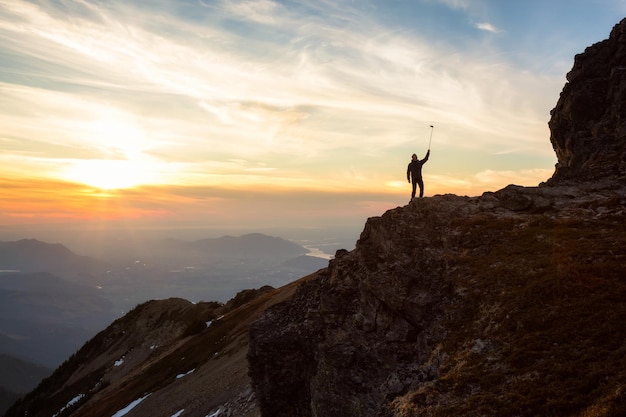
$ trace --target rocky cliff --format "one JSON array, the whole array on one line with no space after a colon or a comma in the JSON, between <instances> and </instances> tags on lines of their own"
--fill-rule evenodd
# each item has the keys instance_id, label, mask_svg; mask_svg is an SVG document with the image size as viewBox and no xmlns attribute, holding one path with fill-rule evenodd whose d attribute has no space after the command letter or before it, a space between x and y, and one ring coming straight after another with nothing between
<instances>
[{"instance_id":1,"label":"rocky cliff","mask_svg":"<svg viewBox=\"0 0 626 417\"><path fill-rule=\"evenodd\" d=\"M550 182L554 184L568 180L583 181L609 177L626 180L626 24L623 20L611 30L609 38L587 48L584 52L576 56L572 70L567 75L568 82L564 87L549 123L551 134L551 141L558 159L555 173Z\"/></svg>"},{"instance_id":2,"label":"rocky cliff","mask_svg":"<svg viewBox=\"0 0 626 417\"><path fill-rule=\"evenodd\" d=\"M284 417L541 416L613 417L626 415L626 184L624 165L626 92L623 73L625 20L613 29L610 38L579 54L550 121L551 139L559 160L553 177L539 187L512 186L476 197L442 195L422 199L368 220L353 252L339 251L328 267L281 288L244 291L225 305L202 303L195 305L179 298L144 303L97 335L7 413L5 417L37 416L216 417Z\"/></svg>"},{"instance_id":3,"label":"rocky cliff","mask_svg":"<svg viewBox=\"0 0 626 417\"><path fill-rule=\"evenodd\" d=\"M626 18L612 30L610 37L579 54L550 121L551 139L559 161L552 179L538 187L511 186L473 198L445 195L422 199L368 220L353 252L339 251L329 267L303 282L290 300L270 308L251 326L248 356L251 377L263 417L501 416L626 416L626 174Z\"/></svg>"},{"instance_id":4,"label":"rocky cliff","mask_svg":"<svg viewBox=\"0 0 626 417\"><path fill-rule=\"evenodd\" d=\"M290 292L289 286L278 292L268 286L261 289L243 291L225 305L216 302L195 304L182 299L155 300L140 305L123 317L117 320L87 343L35 389L11 407L4 417L20 416L61 417L159 416L182 415L196 417L227 415L250 417L258 415L247 374L246 354L248 324L266 307Z\"/></svg>"}]
</instances>

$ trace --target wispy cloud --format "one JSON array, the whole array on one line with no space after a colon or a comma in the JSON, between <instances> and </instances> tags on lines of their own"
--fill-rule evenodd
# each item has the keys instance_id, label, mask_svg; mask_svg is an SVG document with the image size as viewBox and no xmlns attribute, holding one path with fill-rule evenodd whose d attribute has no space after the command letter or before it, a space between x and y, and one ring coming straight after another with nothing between
<instances>
[{"instance_id":1,"label":"wispy cloud","mask_svg":"<svg viewBox=\"0 0 626 417\"><path fill-rule=\"evenodd\" d=\"M279 3L271 0L238 0L234 1L230 1L222 2L222 9L228 14L249 21L267 24L275 24L276 20L275 15L281 11L282 7Z\"/></svg>"},{"instance_id":2,"label":"wispy cloud","mask_svg":"<svg viewBox=\"0 0 626 417\"><path fill-rule=\"evenodd\" d=\"M429 192L466 190L465 182L491 187L498 175L512 182L537 181L528 172L554 165L546 121L564 82L564 74L521 65L493 41L507 36L485 36L474 28L493 33L508 25L488 14L489 2L445 0L398 3L417 15L428 5L465 23L467 38L462 47L446 40L445 30L432 39L415 24L400 24L380 17L395 10L377 2L293 1L128 1L86 2L82 1L34 2L0 0L0 175L15 177L33 175L67 179L67 170L93 160L137 162L138 173L172 186L243 189L296 190L404 195L407 190L389 185L403 179L405 165L411 152L425 153L430 125L435 124L433 156L426 170L431 182ZM524 160L508 173L489 176L484 172L502 172L501 155L512 155Z\"/></svg>"},{"instance_id":3,"label":"wispy cloud","mask_svg":"<svg viewBox=\"0 0 626 417\"><path fill-rule=\"evenodd\" d=\"M453 9L462 9L460 10L468 9L471 7L472 3L470 0L435 0L433 1L441 3Z\"/></svg>"},{"instance_id":4,"label":"wispy cloud","mask_svg":"<svg viewBox=\"0 0 626 417\"><path fill-rule=\"evenodd\" d=\"M479 30L484 31L495 33L501 32L500 31L500 30L490 23L484 22L480 23L476 23L475 25Z\"/></svg>"},{"instance_id":5,"label":"wispy cloud","mask_svg":"<svg viewBox=\"0 0 626 417\"><path fill-rule=\"evenodd\" d=\"M123 8L90 10L98 19L76 18L69 22L33 6L21 11L22 18L43 29L27 37L21 47L36 45L28 49L39 59L65 66L66 75L59 79L60 70L51 82L70 83L80 89L76 104L85 108L102 106L99 90L108 87L108 103L125 107L137 117L151 103L151 112L159 117L176 107L182 112L175 123L188 125L183 131L202 135L207 144L226 151L236 143L245 143L242 152L257 154L284 154L290 147L295 154L302 145L312 155L323 155L334 148L355 147L357 152L366 132L358 128L362 120L377 121L365 130L381 132L381 126L393 126L397 146L405 142L417 114L425 122L435 120L470 129L485 124L510 124L510 115L521 113L514 103L528 103L528 98L507 101L513 108L501 107L497 92L507 88L506 95L519 93L510 88L516 75L506 64L480 61L452 50L446 52L429 46L429 42L409 33L394 33L370 20L364 25L350 27L332 26L332 20L322 25L315 15L300 17L275 12L279 6L268 1L228 3L228 11L250 22L262 22L282 29L289 42L276 44L276 40L246 40L246 46L235 32L212 29L173 17L143 26L122 19L131 11L113 15ZM188 121L198 116L198 110L206 111L204 128ZM159 38L155 25L172 35L167 38ZM270 55L262 51L266 42L273 42ZM494 89L494 81L507 84ZM136 98L129 100L129 95L144 93ZM87 79L85 73L98 74ZM489 123L479 120L493 118ZM189 138L190 145L198 139ZM83 114L81 120L91 118Z\"/></svg>"}]
</instances>

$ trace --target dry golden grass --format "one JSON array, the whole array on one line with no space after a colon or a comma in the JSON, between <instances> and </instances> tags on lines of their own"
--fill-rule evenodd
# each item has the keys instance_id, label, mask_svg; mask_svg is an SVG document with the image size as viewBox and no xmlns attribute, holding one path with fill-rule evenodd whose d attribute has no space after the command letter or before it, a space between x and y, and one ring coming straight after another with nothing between
<instances>
[{"instance_id":1,"label":"dry golden grass","mask_svg":"<svg viewBox=\"0 0 626 417\"><path fill-rule=\"evenodd\" d=\"M464 226L464 240L471 243L449 259L468 273L456 278L456 284L468 288L472 302L459 303L464 307L448 324L452 330L443 350L456 353L444 365L439 389L464 400L447 407L439 407L437 415L445 415L560 416L611 416L626 415L626 397L622 389L626 381L626 244L626 227L622 222L609 220L589 222L540 216L531 222L519 223L511 219L483 218Z\"/></svg>"}]
</instances>

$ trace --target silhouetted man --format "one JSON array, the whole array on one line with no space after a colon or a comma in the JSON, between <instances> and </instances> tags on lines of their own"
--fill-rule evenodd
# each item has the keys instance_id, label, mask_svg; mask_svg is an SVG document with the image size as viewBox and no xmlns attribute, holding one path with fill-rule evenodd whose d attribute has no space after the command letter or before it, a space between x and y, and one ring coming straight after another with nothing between
<instances>
[{"instance_id":1,"label":"silhouetted man","mask_svg":"<svg viewBox=\"0 0 626 417\"><path fill-rule=\"evenodd\" d=\"M420 191L419 197L422 198L423 197L424 187L422 176L422 168L423 164L427 162L430 154L430 148L426 154L425 158L423 160L419 160L416 154L412 154L412 161L408 164L407 171L407 178L408 182L412 183L412 189L411 200L415 199L416 189L416 185L419 185Z\"/></svg>"}]
</instances>

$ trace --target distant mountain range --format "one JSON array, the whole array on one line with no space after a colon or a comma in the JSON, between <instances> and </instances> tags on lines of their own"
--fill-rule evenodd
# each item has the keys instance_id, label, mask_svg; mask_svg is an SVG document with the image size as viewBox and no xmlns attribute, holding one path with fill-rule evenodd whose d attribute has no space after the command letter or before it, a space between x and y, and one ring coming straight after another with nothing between
<instances>
[{"instance_id":1,"label":"distant mountain range","mask_svg":"<svg viewBox=\"0 0 626 417\"><path fill-rule=\"evenodd\" d=\"M275 286L282 285L325 266L328 260L306 255L309 250L291 241L258 233L252 233L237 237L229 236L191 241L172 239L146 239L135 241L116 241L104 243L101 259L76 254L60 243L48 243L33 239L26 239L10 242L0 242L0 271L31 273L38 272L50 272L66 280L83 284L100 290L100 294L115 305L120 314L140 303L152 299L179 297L197 301L225 301L242 289L268 284Z\"/></svg>"},{"instance_id":2,"label":"distant mountain range","mask_svg":"<svg viewBox=\"0 0 626 417\"><path fill-rule=\"evenodd\" d=\"M50 272L71 279L80 274L89 274L116 264L138 260L163 263L200 262L243 260L278 264L310 252L307 248L287 240L258 233L250 233L238 237L228 236L191 241L172 239L161 239L143 240L136 242L119 242L103 253L100 259L75 254L61 243L48 243L33 239L23 239L18 241L0 242L0 271L39 272Z\"/></svg>"},{"instance_id":3,"label":"distant mountain range","mask_svg":"<svg viewBox=\"0 0 626 417\"><path fill-rule=\"evenodd\" d=\"M145 240L131 247L120 241L111 259L100 259L76 254L62 244L29 239L0 243L0 352L26 362L55 368L86 341L118 317L138 304L149 300L177 296L193 300L219 301L233 295L243 289L265 284L281 285L327 265L328 260L305 255L309 250L285 239L254 233L236 237L231 236L193 241L169 239ZM7 397L11 403L16 393L26 392L15 380L15 384L0 385L0 397Z\"/></svg>"},{"instance_id":4,"label":"distant mountain range","mask_svg":"<svg viewBox=\"0 0 626 417\"><path fill-rule=\"evenodd\" d=\"M622 117L626 100L626 18L614 27L608 40L597 43L578 55L550 121L551 141L558 158L557 169L551 179L536 187L510 186L474 197L445 194L417 200L368 219L353 251L338 251L327 267L282 286L243 291L227 303L193 303L177 298L143 303L96 335L33 391L11 406L4 417L212 416L262 417L371 417L500 416L626 417L626 302L626 118Z\"/></svg>"},{"instance_id":5,"label":"distant mountain range","mask_svg":"<svg viewBox=\"0 0 626 417\"><path fill-rule=\"evenodd\" d=\"M299 245L278 237L272 237L257 233L243 235L239 237L225 236L214 239L205 239L185 244L183 246L211 256L256 259L272 259L276 262L281 262L309 252L310 251Z\"/></svg>"},{"instance_id":6,"label":"distant mountain range","mask_svg":"<svg viewBox=\"0 0 626 417\"><path fill-rule=\"evenodd\" d=\"M299 245L284 239L257 233L250 233L238 237L228 236L191 241L187 241L175 239L166 239L141 242L141 247L137 248L133 252L135 256L147 261L164 263L179 263L183 261L188 263L203 264L218 262L249 262L277 265L295 257L306 254L309 250Z\"/></svg>"},{"instance_id":7,"label":"distant mountain range","mask_svg":"<svg viewBox=\"0 0 626 417\"><path fill-rule=\"evenodd\" d=\"M60 243L47 243L34 239L23 239L18 241L4 242L0 242L0 270L14 270L22 272L50 272L64 277L73 278L77 274L89 272L95 270L99 266L97 261L91 257L77 255Z\"/></svg>"}]
</instances>

